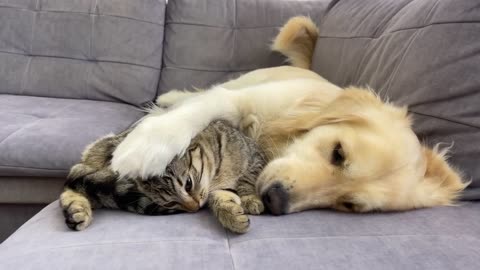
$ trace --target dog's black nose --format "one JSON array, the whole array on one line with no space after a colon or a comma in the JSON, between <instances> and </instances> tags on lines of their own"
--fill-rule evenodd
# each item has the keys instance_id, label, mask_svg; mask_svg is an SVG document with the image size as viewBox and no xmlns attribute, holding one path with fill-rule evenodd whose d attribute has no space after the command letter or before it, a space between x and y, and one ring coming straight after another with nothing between
<instances>
[{"instance_id":1,"label":"dog's black nose","mask_svg":"<svg viewBox=\"0 0 480 270\"><path fill-rule=\"evenodd\" d=\"M288 193L283 186L279 183L275 183L267 189L265 193L262 196L262 200L264 204L271 213L275 215L281 215L285 214L287 209L288 203Z\"/></svg>"}]
</instances>

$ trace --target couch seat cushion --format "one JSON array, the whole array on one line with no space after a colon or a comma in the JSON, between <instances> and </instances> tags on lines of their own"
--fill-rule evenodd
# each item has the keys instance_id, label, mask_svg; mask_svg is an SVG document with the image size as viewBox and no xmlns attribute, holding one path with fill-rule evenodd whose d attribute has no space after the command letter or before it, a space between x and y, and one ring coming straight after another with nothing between
<instances>
[{"instance_id":1,"label":"couch seat cushion","mask_svg":"<svg viewBox=\"0 0 480 270\"><path fill-rule=\"evenodd\" d=\"M366 269L433 269L480 269L478 254L480 247L480 203L471 203L457 207L426 209L401 213L347 214L330 211L312 211L278 217L265 215L251 217L251 229L246 235L235 235L224 231L207 211L197 213L150 217L118 211L100 210L95 212L95 221L85 231L75 232L66 228L58 202L53 202L30 220L0 246L0 259L3 269L204 269L212 270L245 269Z\"/></svg>"},{"instance_id":2,"label":"couch seat cushion","mask_svg":"<svg viewBox=\"0 0 480 270\"><path fill-rule=\"evenodd\" d=\"M0 95L0 176L65 177L70 167L80 160L81 153L86 146L97 138L112 132L116 133L125 129L141 117L144 113L130 105L109 102L65 99L7 95Z\"/></svg>"}]
</instances>

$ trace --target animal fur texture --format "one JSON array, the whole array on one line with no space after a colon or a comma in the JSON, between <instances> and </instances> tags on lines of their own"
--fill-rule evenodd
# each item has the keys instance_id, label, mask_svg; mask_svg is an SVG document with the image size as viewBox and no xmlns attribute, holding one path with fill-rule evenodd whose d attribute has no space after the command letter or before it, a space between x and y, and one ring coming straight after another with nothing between
<instances>
[{"instance_id":1,"label":"animal fur texture","mask_svg":"<svg viewBox=\"0 0 480 270\"><path fill-rule=\"evenodd\" d=\"M234 232L245 233L249 226L248 214L259 214L263 212L264 206L255 191L255 182L265 163L265 158L253 140L247 137L224 121L215 121L195 137L183 155L174 159L168 166L163 175L151 175L147 178L133 177L119 177L119 174L111 170L110 161L114 150L128 134L130 130L117 135L110 135L96 141L86 149L80 163L72 167L60 199L61 206L64 211L66 225L75 230L83 230L92 222L93 214L92 210L96 208L106 208L121 209L136 213L150 215L168 214L181 211L195 212L208 203L210 209L224 227Z\"/></svg>"},{"instance_id":2,"label":"animal fur texture","mask_svg":"<svg viewBox=\"0 0 480 270\"><path fill-rule=\"evenodd\" d=\"M285 214L315 208L333 208L344 211L366 212L375 210L384 211L393 211L454 204L458 195L468 184L462 180L461 174L449 165L443 152L422 145L413 131L407 109L384 101L371 90L356 87L340 88L309 69L318 31L309 18L297 17L288 21L273 42L273 48L286 56L293 65L255 70L240 77L202 92L186 92L174 91L158 97L157 105L171 108L167 113L145 119L129 134L113 153L112 168L122 175L146 176L163 173L165 167L176 154L185 151L190 143L191 139L214 119L225 119L257 141L267 155L268 163L257 181L257 191L267 208L274 214Z\"/></svg>"}]
</instances>

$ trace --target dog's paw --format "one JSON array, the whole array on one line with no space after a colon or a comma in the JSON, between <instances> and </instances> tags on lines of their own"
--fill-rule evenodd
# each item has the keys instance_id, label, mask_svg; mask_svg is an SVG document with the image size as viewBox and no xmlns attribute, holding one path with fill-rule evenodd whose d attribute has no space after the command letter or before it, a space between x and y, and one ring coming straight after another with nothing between
<instances>
[{"instance_id":1,"label":"dog's paw","mask_svg":"<svg viewBox=\"0 0 480 270\"><path fill-rule=\"evenodd\" d=\"M228 202L223 205L221 209L218 210L218 218L221 224L227 229L233 232L238 233L244 233L248 231L250 223L248 216L245 213L242 207L238 204L234 202Z\"/></svg>"},{"instance_id":2,"label":"dog's paw","mask_svg":"<svg viewBox=\"0 0 480 270\"><path fill-rule=\"evenodd\" d=\"M240 197L242 206L246 214L257 215L262 214L264 211L264 205L260 198L256 195L246 195L248 196L244 196Z\"/></svg>"},{"instance_id":3,"label":"dog's paw","mask_svg":"<svg viewBox=\"0 0 480 270\"><path fill-rule=\"evenodd\" d=\"M150 175L161 175L166 167L176 155L183 153L190 143L192 136L195 132L191 131L189 124L177 119L176 117L172 117L168 114L154 116L146 118L120 143L114 152L111 164L113 170L117 172L122 176L139 177L146 178Z\"/></svg>"},{"instance_id":4,"label":"dog's paw","mask_svg":"<svg viewBox=\"0 0 480 270\"><path fill-rule=\"evenodd\" d=\"M70 229L80 231L86 228L92 223L93 219L92 210L89 205L87 205L80 201L74 201L67 205L69 206L62 211L64 215L66 224Z\"/></svg>"},{"instance_id":5,"label":"dog's paw","mask_svg":"<svg viewBox=\"0 0 480 270\"><path fill-rule=\"evenodd\" d=\"M193 95L193 93L185 91L176 90L172 90L168 92L157 97L156 102L157 105L162 108L168 108L178 103L179 103L192 95Z\"/></svg>"}]
</instances>

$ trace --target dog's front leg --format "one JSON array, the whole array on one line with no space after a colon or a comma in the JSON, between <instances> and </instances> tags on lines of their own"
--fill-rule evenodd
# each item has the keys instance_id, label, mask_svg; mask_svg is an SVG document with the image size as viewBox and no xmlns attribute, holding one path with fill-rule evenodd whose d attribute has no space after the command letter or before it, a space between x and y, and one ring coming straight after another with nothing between
<instances>
[{"instance_id":1,"label":"dog's front leg","mask_svg":"<svg viewBox=\"0 0 480 270\"><path fill-rule=\"evenodd\" d=\"M113 170L117 171L123 176L129 175L133 177L140 176L145 178L151 175L159 175L163 173L165 168L175 156L183 153L189 145L191 140L200 132L212 121L216 119L222 119L227 120L238 126L241 117L239 108L239 104L241 99L241 92L237 91L233 91L217 87L200 94L194 98L186 100L176 107L164 114L147 116L136 126L116 149L113 154L112 165Z\"/></svg>"}]
</instances>

